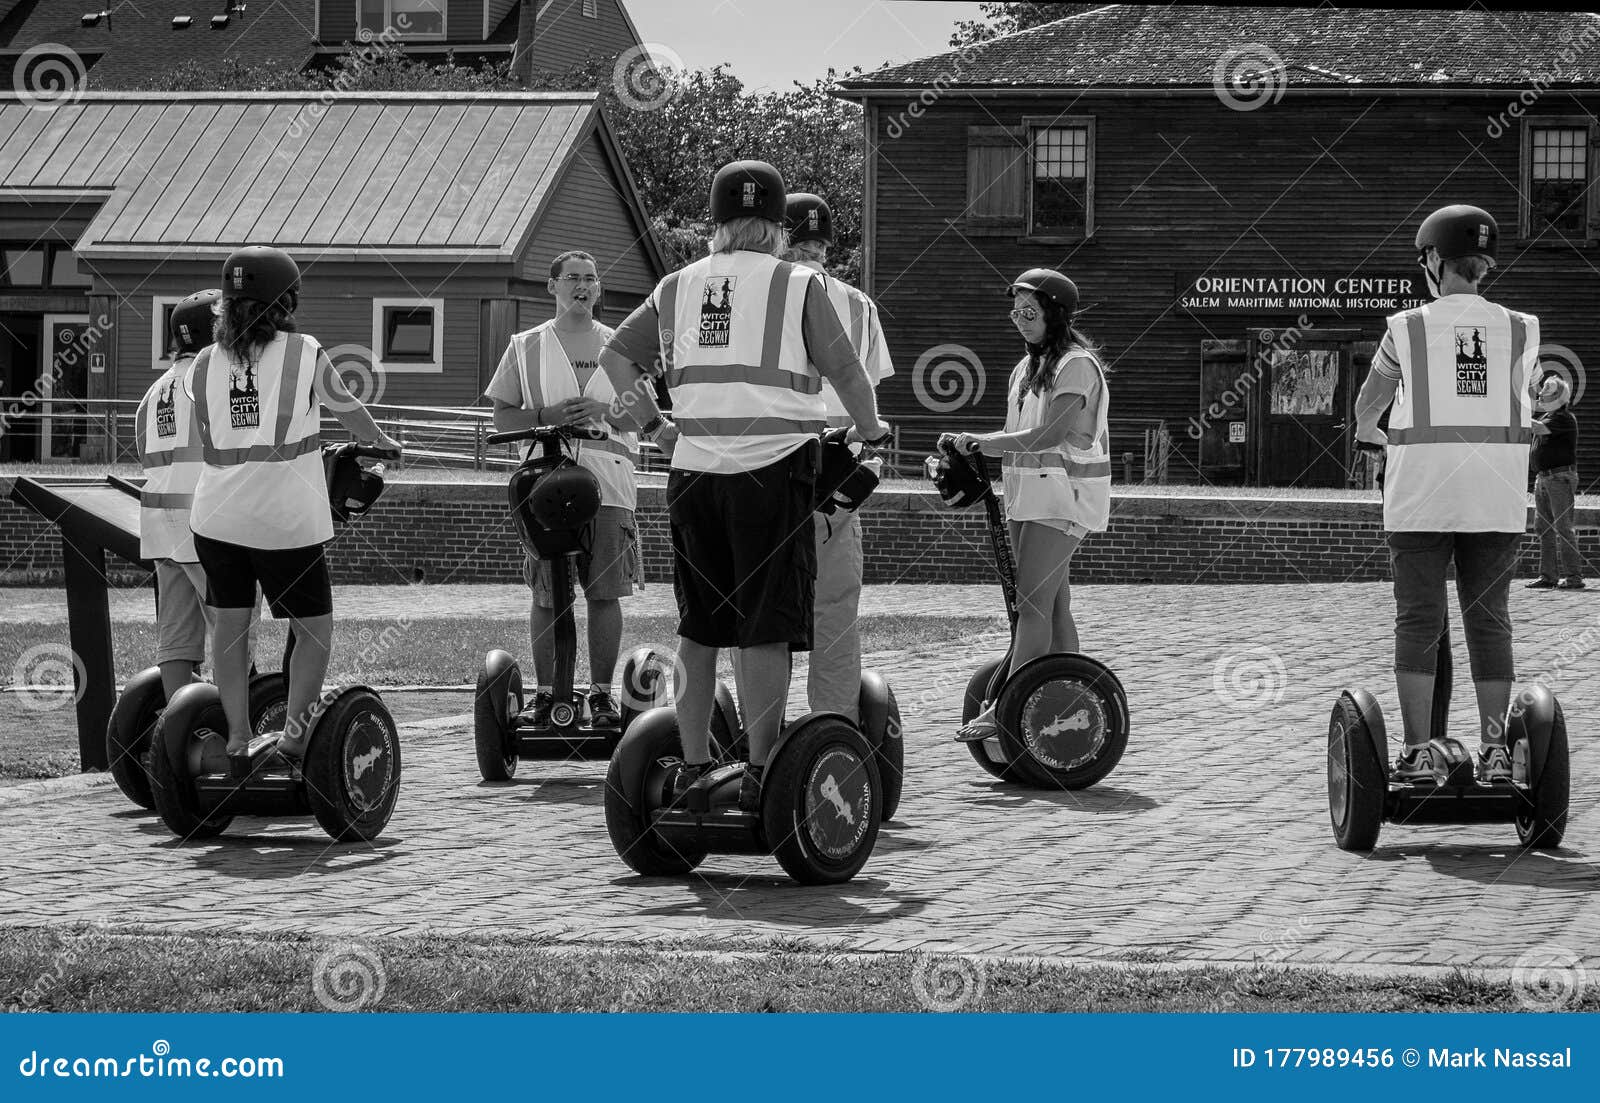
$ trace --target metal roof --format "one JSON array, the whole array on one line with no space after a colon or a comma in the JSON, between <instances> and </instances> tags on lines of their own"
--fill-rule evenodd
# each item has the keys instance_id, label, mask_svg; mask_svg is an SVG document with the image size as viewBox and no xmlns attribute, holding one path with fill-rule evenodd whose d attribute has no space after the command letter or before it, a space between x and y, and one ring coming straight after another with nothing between
<instances>
[{"instance_id":1,"label":"metal roof","mask_svg":"<svg viewBox=\"0 0 1600 1103\"><path fill-rule=\"evenodd\" d=\"M596 128L616 158L592 93L121 93L87 94L47 109L12 96L0 97L0 199L68 198L110 190L75 250L89 259L139 255L206 257L224 254L241 243L272 244L309 257L359 259L379 256L491 261L511 260L525 244L570 155ZM626 169L617 157L618 176L628 185Z\"/></svg>"}]
</instances>

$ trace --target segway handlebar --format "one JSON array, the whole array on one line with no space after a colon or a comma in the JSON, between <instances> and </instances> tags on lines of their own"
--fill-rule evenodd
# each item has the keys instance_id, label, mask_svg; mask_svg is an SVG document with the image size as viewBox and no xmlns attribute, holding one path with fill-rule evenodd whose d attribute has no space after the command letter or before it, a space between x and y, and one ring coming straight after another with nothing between
<instances>
[{"instance_id":1,"label":"segway handlebar","mask_svg":"<svg viewBox=\"0 0 1600 1103\"><path fill-rule=\"evenodd\" d=\"M607 439L607 434L600 430L585 427L565 426L536 426L525 429L494 433L485 438L488 444L495 445L528 441L546 441L560 438L573 439L602 440Z\"/></svg>"},{"instance_id":2,"label":"segway handlebar","mask_svg":"<svg viewBox=\"0 0 1600 1103\"><path fill-rule=\"evenodd\" d=\"M397 460L401 458L402 454L401 450L380 445L355 442L350 448L353 455L358 458L371 458L389 460Z\"/></svg>"}]
</instances>

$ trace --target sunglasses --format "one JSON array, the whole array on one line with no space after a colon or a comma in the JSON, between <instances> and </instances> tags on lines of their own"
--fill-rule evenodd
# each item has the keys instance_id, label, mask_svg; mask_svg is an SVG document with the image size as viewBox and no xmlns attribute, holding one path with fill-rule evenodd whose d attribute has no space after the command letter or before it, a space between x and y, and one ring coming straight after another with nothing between
<instances>
[{"instance_id":1,"label":"sunglasses","mask_svg":"<svg viewBox=\"0 0 1600 1103\"><path fill-rule=\"evenodd\" d=\"M569 286L580 284L587 286L594 285L600 283L599 276L568 274L556 278L556 281L566 284Z\"/></svg>"},{"instance_id":2,"label":"sunglasses","mask_svg":"<svg viewBox=\"0 0 1600 1103\"><path fill-rule=\"evenodd\" d=\"M1040 312L1037 308L1031 307L1021 307L1010 310L1010 316L1013 320L1032 321L1040 316Z\"/></svg>"}]
</instances>

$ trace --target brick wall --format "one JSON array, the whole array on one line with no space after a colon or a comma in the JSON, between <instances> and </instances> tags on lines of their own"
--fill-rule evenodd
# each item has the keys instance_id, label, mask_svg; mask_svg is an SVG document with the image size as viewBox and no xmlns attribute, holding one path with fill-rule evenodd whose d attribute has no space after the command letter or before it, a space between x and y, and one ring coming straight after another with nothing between
<instances>
[{"instance_id":1,"label":"brick wall","mask_svg":"<svg viewBox=\"0 0 1600 1103\"><path fill-rule=\"evenodd\" d=\"M1087 540L1074 561L1073 577L1082 582L1232 583L1371 581L1388 578L1379 504L1367 501L1168 497L1116 495L1110 529ZM504 488L498 484L394 483L371 516L339 536L331 552L336 582L407 582L419 567L429 582L508 582L520 578L520 549L506 511ZM978 581L993 574L981 509L952 514L926 493L878 493L862 512L868 583ZM41 584L61 580L60 541L48 524L0 496L0 585ZM669 582L671 566L661 487L643 487L638 520L647 581ZM1579 541L1590 579L1600 575L1600 508L1579 509ZM1537 573L1537 541L1526 538L1520 575ZM141 572L114 564L117 582L142 582ZM9 493L9 481L0 478L0 493Z\"/></svg>"}]
</instances>

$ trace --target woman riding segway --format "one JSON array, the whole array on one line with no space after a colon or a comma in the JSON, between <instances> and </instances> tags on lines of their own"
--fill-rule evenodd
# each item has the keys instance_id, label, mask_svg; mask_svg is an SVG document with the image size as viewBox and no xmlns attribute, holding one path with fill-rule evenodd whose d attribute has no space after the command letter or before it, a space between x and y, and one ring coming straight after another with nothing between
<instances>
[{"instance_id":1,"label":"woman riding segway","mask_svg":"<svg viewBox=\"0 0 1600 1103\"><path fill-rule=\"evenodd\" d=\"M961 453L977 452L1000 459L1010 542L1016 550L1017 614L1011 657L1012 670L1051 652L1079 652L1079 635L1072 616L1069 571L1072 556L1087 533L1103 531L1108 525L1110 469L1106 371L1089 339L1073 325L1079 297L1075 283L1057 271L1032 268L1007 288L1014 302L1010 317L1028 348L1010 377L1005 428L998 433L955 433L954 446ZM994 738L998 728L993 700L957 734L965 742Z\"/></svg>"}]
</instances>

